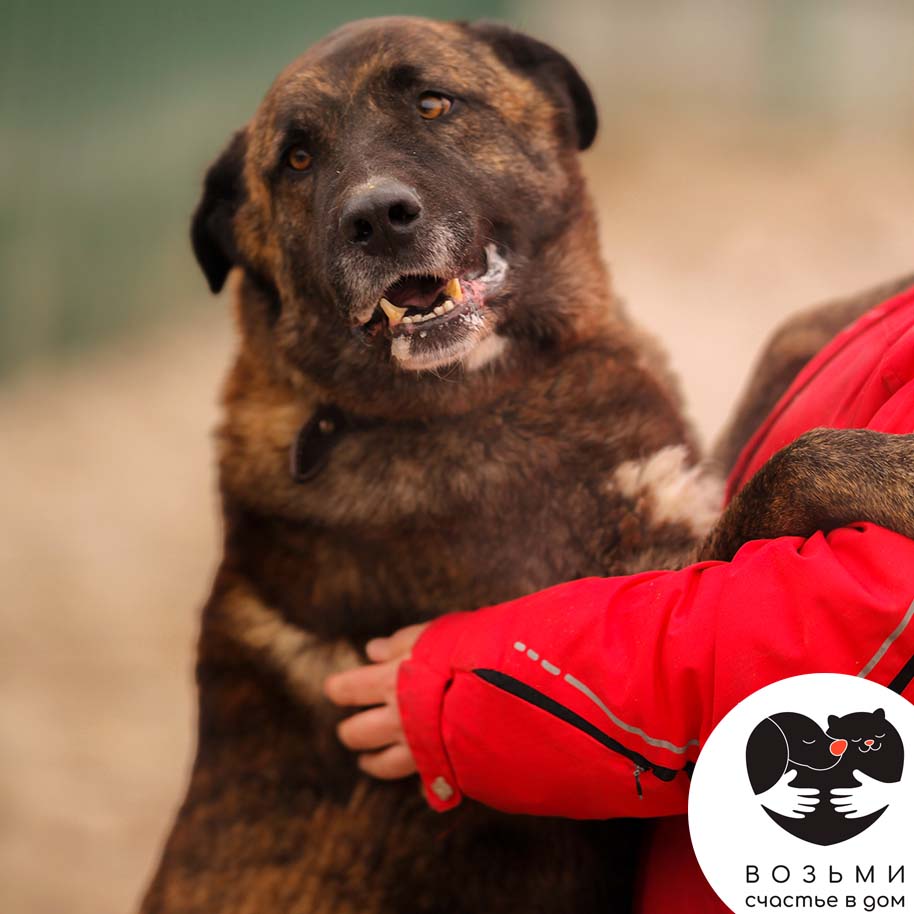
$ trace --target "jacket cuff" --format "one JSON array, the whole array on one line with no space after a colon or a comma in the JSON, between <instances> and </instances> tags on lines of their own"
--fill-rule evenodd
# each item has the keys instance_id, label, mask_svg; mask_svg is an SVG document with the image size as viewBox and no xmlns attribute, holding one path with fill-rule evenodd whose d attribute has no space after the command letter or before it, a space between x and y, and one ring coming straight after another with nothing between
<instances>
[{"instance_id":1,"label":"jacket cuff","mask_svg":"<svg viewBox=\"0 0 914 914\"><path fill-rule=\"evenodd\" d=\"M443 702L454 675L451 659L468 613L455 613L439 619L429 625L413 648L411 657L400 665L397 686L398 701L404 732L418 768L426 800L434 810L441 812L457 807L463 797L447 754L442 735Z\"/></svg>"}]
</instances>

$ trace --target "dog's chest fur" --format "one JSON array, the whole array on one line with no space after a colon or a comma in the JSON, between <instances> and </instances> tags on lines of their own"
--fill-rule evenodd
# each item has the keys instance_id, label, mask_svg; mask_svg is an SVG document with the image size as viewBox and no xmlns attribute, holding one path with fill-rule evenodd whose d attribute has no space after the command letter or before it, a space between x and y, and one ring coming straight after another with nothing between
<instances>
[{"instance_id":1,"label":"dog's chest fur","mask_svg":"<svg viewBox=\"0 0 914 914\"><path fill-rule=\"evenodd\" d=\"M661 510L657 482L619 475L619 466L637 467L665 449L680 447L680 461L669 472L690 474L688 433L671 396L659 380L638 366L633 351L623 347L611 352L591 349L545 363L543 372L485 407L461 416L424 421L379 423L345 432L317 477L297 485L288 472L288 450L307 408L292 416L277 406L275 423L285 427L264 440L263 428L237 419L251 408L242 396L223 433L223 472L227 513L227 563L253 586L253 591L291 623L323 638L359 641L399 625L507 599L575 577L633 570L664 555L667 567L687 550L696 535L690 520L707 508L687 501L705 494L684 488L679 513ZM259 466L253 489L238 490L248 482L239 467ZM261 397L262 423L270 423Z\"/></svg>"},{"instance_id":2,"label":"dog's chest fur","mask_svg":"<svg viewBox=\"0 0 914 914\"><path fill-rule=\"evenodd\" d=\"M590 348L545 363L527 382L476 413L434 422L374 426L344 435L319 476L298 486L288 471L288 450L314 404L295 407L265 389L230 381L221 462L227 526L225 558L204 618L200 658L200 743L188 796L166 853L163 873L151 889L147 910L171 909L177 899L195 911L193 898L222 898L223 885L232 888L217 910L240 912L268 897L288 912L435 914L446 909L455 913L554 910L559 902L570 910L625 910L634 840L620 823L582 823L504 816L466 802L444 820L426 809L413 783L374 784L362 779L334 736L338 715L320 694L325 674L355 661L363 639L412 621L508 599L573 577L671 565L682 558L695 540L694 520L707 514L706 490L696 484L687 432L674 398L655 375L640 366L636 347ZM210 837L204 866L195 865L201 828ZM682 503L671 509L670 490Z\"/></svg>"}]
</instances>

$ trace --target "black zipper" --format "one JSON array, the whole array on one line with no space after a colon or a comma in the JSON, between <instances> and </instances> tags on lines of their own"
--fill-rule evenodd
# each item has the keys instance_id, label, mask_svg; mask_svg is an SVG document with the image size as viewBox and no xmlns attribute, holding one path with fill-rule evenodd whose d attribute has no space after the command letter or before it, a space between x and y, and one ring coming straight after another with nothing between
<instances>
[{"instance_id":1,"label":"black zipper","mask_svg":"<svg viewBox=\"0 0 914 914\"><path fill-rule=\"evenodd\" d=\"M643 790L640 779L640 775L644 773L644 769L640 766L636 766L634 770L634 775L637 793L639 798L639 800L643 799Z\"/></svg>"},{"instance_id":2,"label":"black zipper","mask_svg":"<svg viewBox=\"0 0 914 914\"><path fill-rule=\"evenodd\" d=\"M684 769L676 769L654 764L642 754L630 749L607 734L578 714L531 686L507 674L492 669L474 669L472 673L494 686L515 696L547 712L582 731L605 747L635 763L634 774L635 785L639 798L643 798L643 789L640 778L643 773L650 772L665 783L671 781Z\"/></svg>"},{"instance_id":3,"label":"black zipper","mask_svg":"<svg viewBox=\"0 0 914 914\"><path fill-rule=\"evenodd\" d=\"M890 683L888 687L900 695L904 692L914 678L914 655L912 655L892 681Z\"/></svg>"}]
</instances>

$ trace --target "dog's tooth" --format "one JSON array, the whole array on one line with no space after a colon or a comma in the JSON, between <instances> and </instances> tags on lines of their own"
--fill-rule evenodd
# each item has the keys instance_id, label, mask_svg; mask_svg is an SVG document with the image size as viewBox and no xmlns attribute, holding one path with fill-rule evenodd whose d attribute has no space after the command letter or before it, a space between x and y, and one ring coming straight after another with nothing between
<instances>
[{"instance_id":1,"label":"dog's tooth","mask_svg":"<svg viewBox=\"0 0 914 914\"><path fill-rule=\"evenodd\" d=\"M443 308L446 313L452 311L455 307L454 301L449 300L444 303Z\"/></svg>"},{"instance_id":2,"label":"dog's tooth","mask_svg":"<svg viewBox=\"0 0 914 914\"><path fill-rule=\"evenodd\" d=\"M405 323L410 324L414 322L414 318L410 316L404 316L402 319L402 323Z\"/></svg>"},{"instance_id":3,"label":"dog's tooth","mask_svg":"<svg viewBox=\"0 0 914 914\"><path fill-rule=\"evenodd\" d=\"M406 321L405 315L407 309L396 306L387 299L382 297L379 302L379 305L388 318L390 326L395 326L402 321Z\"/></svg>"},{"instance_id":4,"label":"dog's tooth","mask_svg":"<svg viewBox=\"0 0 914 914\"><path fill-rule=\"evenodd\" d=\"M455 277L448 282L445 288L445 294L456 302L462 301L463 295L459 279Z\"/></svg>"},{"instance_id":5,"label":"dog's tooth","mask_svg":"<svg viewBox=\"0 0 914 914\"><path fill-rule=\"evenodd\" d=\"M439 306L437 306L434 310L435 315L440 316L444 314L445 310L443 305Z\"/></svg>"}]
</instances>

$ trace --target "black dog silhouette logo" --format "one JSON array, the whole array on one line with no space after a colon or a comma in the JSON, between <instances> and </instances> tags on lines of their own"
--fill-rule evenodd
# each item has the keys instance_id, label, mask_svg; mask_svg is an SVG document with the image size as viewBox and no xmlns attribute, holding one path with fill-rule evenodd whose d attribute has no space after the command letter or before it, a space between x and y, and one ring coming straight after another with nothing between
<instances>
[{"instance_id":1,"label":"black dog silhouette logo","mask_svg":"<svg viewBox=\"0 0 914 914\"><path fill-rule=\"evenodd\" d=\"M826 730L806 715L792 712L775 713L759 723L751 733L746 749L746 762L751 786L766 813L785 830L801 840L823 846L834 845L854 837L869 828L888 808L902 775L904 760L904 747L898 731L886 718L884 710L880 708L872 712L855 712L841 716L829 715Z\"/></svg>"}]
</instances>

